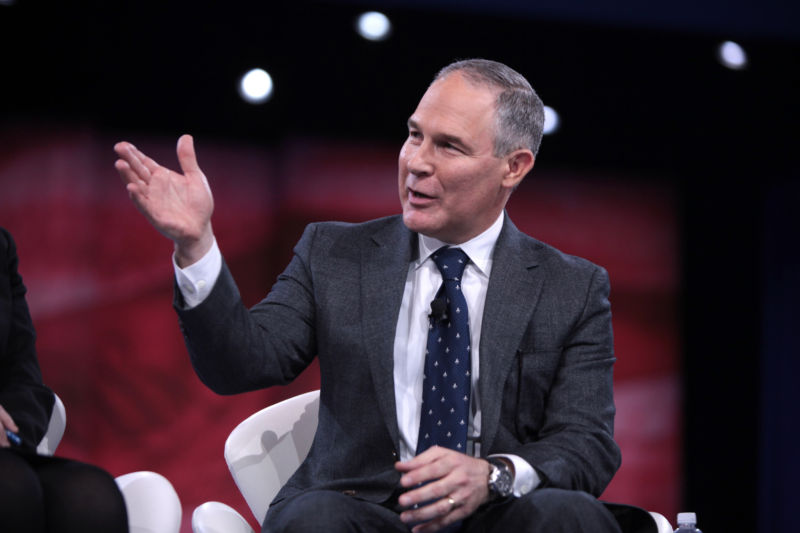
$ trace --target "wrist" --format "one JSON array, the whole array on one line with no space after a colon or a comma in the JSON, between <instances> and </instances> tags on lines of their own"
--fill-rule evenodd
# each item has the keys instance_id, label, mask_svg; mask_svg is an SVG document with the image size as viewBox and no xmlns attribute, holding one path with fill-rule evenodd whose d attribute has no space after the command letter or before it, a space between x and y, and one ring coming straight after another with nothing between
<instances>
[{"instance_id":1,"label":"wrist","mask_svg":"<svg viewBox=\"0 0 800 533\"><path fill-rule=\"evenodd\" d=\"M513 493L514 479L514 473L513 464L499 457L493 457L486 460L489 464L489 475L488 480L489 500L492 501L506 498Z\"/></svg>"},{"instance_id":2,"label":"wrist","mask_svg":"<svg viewBox=\"0 0 800 533\"><path fill-rule=\"evenodd\" d=\"M214 242L214 236L209 223L207 230L202 233L198 238L183 239L174 241L175 261L179 268L185 268L197 262L205 256L211 248Z\"/></svg>"}]
</instances>

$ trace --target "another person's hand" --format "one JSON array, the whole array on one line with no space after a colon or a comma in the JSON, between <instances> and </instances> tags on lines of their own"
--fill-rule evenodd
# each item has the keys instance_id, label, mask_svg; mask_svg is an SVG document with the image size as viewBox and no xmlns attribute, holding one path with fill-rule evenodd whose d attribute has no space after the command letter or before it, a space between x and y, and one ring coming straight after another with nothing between
<instances>
[{"instance_id":1,"label":"another person's hand","mask_svg":"<svg viewBox=\"0 0 800 533\"><path fill-rule=\"evenodd\" d=\"M401 520L409 524L417 524L412 531L416 533L427 533L436 531L449 524L466 518L489 499L488 482L490 467L486 460L476 458L445 448L435 446L408 461L395 463L397 470L403 473L400 483L405 489L424 484L401 495L398 503L407 509L400 514ZM427 504L415 509L414 505Z\"/></svg>"},{"instance_id":2,"label":"another person's hand","mask_svg":"<svg viewBox=\"0 0 800 533\"><path fill-rule=\"evenodd\" d=\"M177 145L177 154L182 173L172 171L154 161L128 142L117 143L114 148L119 157L115 165L133 202L157 230L175 243L176 260L181 268L198 261L211 247L214 239L210 221L213 210L213 198L206 178L197 163L192 136L184 135L179 138Z\"/></svg>"},{"instance_id":3,"label":"another person's hand","mask_svg":"<svg viewBox=\"0 0 800 533\"><path fill-rule=\"evenodd\" d=\"M19 430L13 419L7 411L0 405L0 447L9 447L10 443L6 434L6 430L10 430L16 434Z\"/></svg>"}]
</instances>

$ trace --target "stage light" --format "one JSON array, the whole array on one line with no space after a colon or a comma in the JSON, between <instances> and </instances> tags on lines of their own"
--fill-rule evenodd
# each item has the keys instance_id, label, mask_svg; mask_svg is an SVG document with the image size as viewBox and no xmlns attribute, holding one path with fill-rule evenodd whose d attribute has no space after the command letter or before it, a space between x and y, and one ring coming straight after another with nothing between
<instances>
[{"instance_id":1,"label":"stage light","mask_svg":"<svg viewBox=\"0 0 800 533\"><path fill-rule=\"evenodd\" d=\"M259 68L255 68L243 75L239 84L239 95L246 101L252 104L260 104L265 102L273 95L273 82L271 76L264 70Z\"/></svg>"},{"instance_id":2,"label":"stage light","mask_svg":"<svg viewBox=\"0 0 800 533\"><path fill-rule=\"evenodd\" d=\"M372 11L364 13L359 16L357 23L357 31L363 38L374 41L378 41L385 40L389 35L391 31L391 23L385 15L379 12Z\"/></svg>"},{"instance_id":3,"label":"stage light","mask_svg":"<svg viewBox=\"0 0 800 533\"><path fill-rule=\"evenodd\" d=\"M554 133L557 131L560 125L560 119L558 113L552 108L548 106L544 106L544 123L543 134L548 135Z\"/></svg>"},{"instance_id":4,"label":"stage light","mask_svg":"<svg viewBox=\"0 0 800 533\"><path fill-rule=\"evenodd\" d=\"M738 44L732 41L725 41L718 46L717 53L718 59L723 66L733 70L740 70L746 68L748 61L747 55L743 48Z\"/></svg>"}]
</instances>

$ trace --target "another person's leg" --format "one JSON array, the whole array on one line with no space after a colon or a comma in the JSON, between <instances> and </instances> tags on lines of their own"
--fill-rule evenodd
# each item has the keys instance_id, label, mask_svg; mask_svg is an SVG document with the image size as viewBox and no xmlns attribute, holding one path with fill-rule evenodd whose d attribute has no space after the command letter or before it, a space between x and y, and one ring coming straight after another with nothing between
<instances>
[{"instance_id":1,"label":"another person's leg","mask_svg":"<svg viewBox=\"0 0 800 533\"><path fill-rule=\"evenodd\" d=\"M56 458L49 458L36 467L44 495L47 531L66 533L94 531L112 533L123 533L128 531L127 513L123 497L113 477L106 471L96 466L66 459Z\"/></svg>"},{"instance_id":2,"label":"another person's leg","mask_svg":"<svg viewBox=\"0 0 800 533\"><path fill-rule=\"evenodd\" d=\"M620 527L612 514L594 497L584 492L558 489L544 488L535 490L520 498L513 498L503 502L489 505L464 522L464 533L504 532L527 533L621 533Z\"/></svg>"},{"instance_id":3,"label":"another person's leg","mask_svg":"<svg viewBox=\"0 0 800 533\"><path fill-rule=\"evenodd\" d=\"M290 498L270 508L263 525L262 531L273 533L317 533L408 533L409 529L400 519L396 512L379 504L363 501L336 491L311 491Z\"/></svg>"},{"instance_id":4,"label":"another person's leg","mask_svg":"<svg viewBox=\"0 0 800 533\"><path fill-rule=\"evenodd\" d=\"M6 449L0 449L0 528L4 531L23 531L35 533L44 531L43 493L38 477L35 471L27 461L25 456Z\"/></svg>"}]
</instances>

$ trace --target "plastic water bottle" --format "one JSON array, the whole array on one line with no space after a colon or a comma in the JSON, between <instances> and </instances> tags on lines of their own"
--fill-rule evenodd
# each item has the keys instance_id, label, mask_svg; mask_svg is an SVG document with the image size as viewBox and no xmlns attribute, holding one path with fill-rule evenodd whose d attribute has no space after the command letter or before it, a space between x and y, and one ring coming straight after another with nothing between
<instances>
[{"instance_id":1,"label":"plastic water bottle","mask_svg":"<svg viewBox=\"0 0 800 533\"><path fill-rule=\"evenodd\" d=\"M696 518L696 514L692 512L683 512L678 514L677 519L678 528L675 531L675 533L702 533L701 530L696 527L697 522Z\"/></svg>"}]
</instances>

